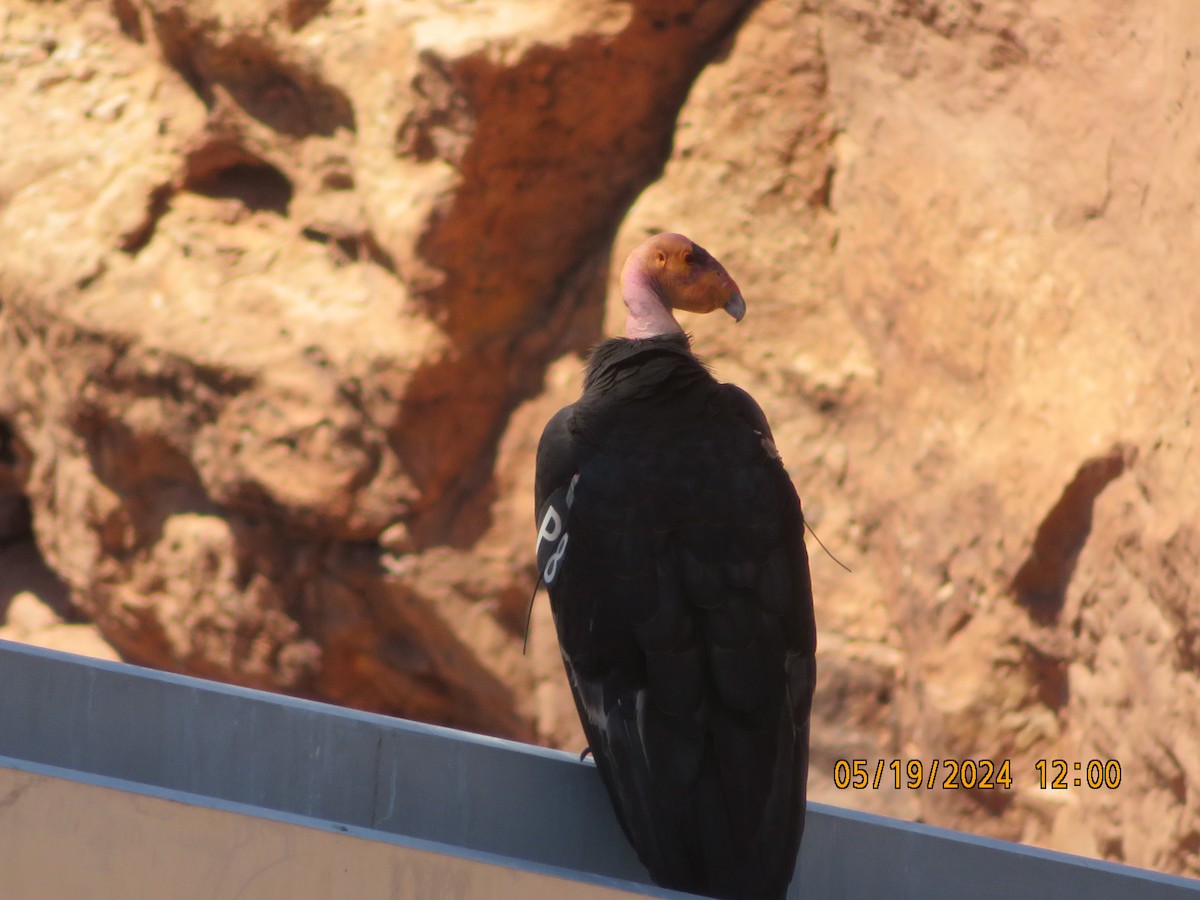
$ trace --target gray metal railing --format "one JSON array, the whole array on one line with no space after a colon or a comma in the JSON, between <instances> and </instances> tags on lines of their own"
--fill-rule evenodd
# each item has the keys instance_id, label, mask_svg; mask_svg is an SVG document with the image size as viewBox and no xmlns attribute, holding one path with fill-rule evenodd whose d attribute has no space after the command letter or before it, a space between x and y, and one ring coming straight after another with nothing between
<instances>
[{"instance_id":1,"label":"gray metal railing","mask_svg":"<svg viewBox=\"0 0 1200 900\"><path fill-rule=\"evenodd\" d=\"M495 873L501 869L519 880L512 896L568 896L562 885L575 881L606 896L612 891L683 897L654 887L620 832L592 763L578 761L573 755L246 689L0 641L0 769L55 787L85 786L179 804L340 834L436 856L448 873L463 869L454 896L497 896ZM1200 898L1197 881L812 803L792 898L1153 898ZM0 779L0 898L5 894L5 862L6 822L4 783ZM70 846L59 848L62 861L72 858ZM87 832L70 837L87 842Z\"/></svg>"}]
</instances>

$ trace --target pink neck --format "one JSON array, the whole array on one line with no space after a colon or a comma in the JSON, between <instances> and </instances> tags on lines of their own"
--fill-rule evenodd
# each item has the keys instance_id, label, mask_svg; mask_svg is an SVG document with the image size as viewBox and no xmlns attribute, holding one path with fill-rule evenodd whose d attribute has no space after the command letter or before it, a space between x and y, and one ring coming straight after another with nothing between
<instances>
[{"instance_id":1,"label":"pink neck","mask_svg":"<svg viewBox=\"0 0 1200 900\"><path fill-rule=\"evenodd\" d=\"M623 300L627 309L625 336L632 339L642 339L665 334L682 333L682 329L674 317L669 307L661 298L654 283L639 267L628 267L622 274L621 284Z\"/></svg>"}]
</instances>

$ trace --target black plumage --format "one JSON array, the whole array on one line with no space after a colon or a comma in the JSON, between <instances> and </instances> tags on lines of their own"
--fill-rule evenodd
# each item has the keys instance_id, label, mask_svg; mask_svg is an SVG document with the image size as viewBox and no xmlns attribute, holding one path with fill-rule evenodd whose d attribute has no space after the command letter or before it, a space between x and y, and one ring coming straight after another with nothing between
<instances>
[{"instance_id":1,"label":"black plumage","mask_svg":"<svg viewBox=\"0 0 1200 900\"><path fill-rule=\"evenodd\" d=\"M716 381L691 351L689 339L677 330L642 338L615 338L600 345L591 355L582 397L550 419L538 447L536 485L539 568L547 585L565 665L587 739L624 831L657 883L664 886L727 898L776 898L786 895L804 824L810 710L815 679L815 623L800 501L777 453L763 412L745 391Z\"/></svg>"}]
</instances>

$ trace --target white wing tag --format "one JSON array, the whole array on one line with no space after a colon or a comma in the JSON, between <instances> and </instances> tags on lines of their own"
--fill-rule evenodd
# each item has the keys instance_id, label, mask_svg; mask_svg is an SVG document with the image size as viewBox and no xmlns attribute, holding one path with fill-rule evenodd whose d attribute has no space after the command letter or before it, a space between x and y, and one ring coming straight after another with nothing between
<instances>
[{"instance_id":1,"label":"white wing tag","mask_svg":"<svg viewBox=\"0 0 1200 900\"><path fill-rule=\"evenodd\" d=\"M548 586L554 582L563 562L569 539L566 528L567 515L574 498L574 490L577 474L568 487L559 489L552 494L542 508L536 547L537 564L544 583Z\"/></svg>"}]
</instances>

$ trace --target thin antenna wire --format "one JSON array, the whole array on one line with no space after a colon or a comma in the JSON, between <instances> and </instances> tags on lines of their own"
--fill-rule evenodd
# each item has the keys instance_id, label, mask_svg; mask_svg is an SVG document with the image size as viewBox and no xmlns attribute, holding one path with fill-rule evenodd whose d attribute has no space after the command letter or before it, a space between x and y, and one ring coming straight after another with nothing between
<instances>
[{"instance_id":1,"label":"thin antenna wire","mask_svg":"<svg viewBox=\"0 0 1200 900\"><path fill-rule=\"evenodd\" d=\"M852 573L852 570L829 551L810 524L804 519L804 525L813 536L824 552L837 564L848 573Z\"/></svg>"},{"instance_id":2,"label":"thin antenna wire","mask_svg":"<svg viewBox=\"0 0 1200 900\"><path fill-rule=\"evenodd\" d=\"M543 584L542 575L539 569L538 578L534 586L528 605L523 642L522 655L526 654L533 607L539 587Z\"/></svg>"}]
</instances>

